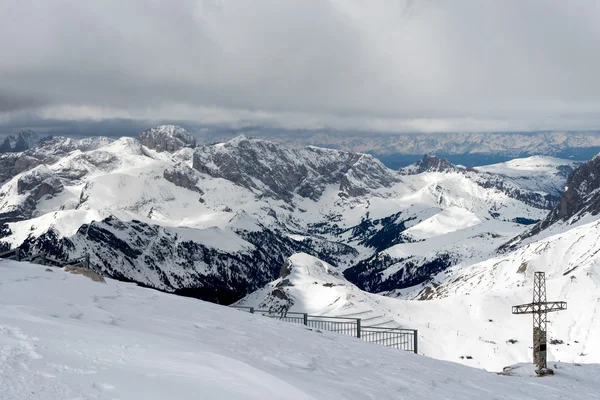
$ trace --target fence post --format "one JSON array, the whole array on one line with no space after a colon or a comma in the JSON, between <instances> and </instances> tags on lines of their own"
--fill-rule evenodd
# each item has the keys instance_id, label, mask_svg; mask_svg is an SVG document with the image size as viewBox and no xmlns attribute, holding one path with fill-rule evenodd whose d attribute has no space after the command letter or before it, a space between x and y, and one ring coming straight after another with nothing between
<instances>
[{"instance_id":1,"label":"fence post","mask_svg":"<svg viewBox=\"0 0 600 400\"><path fill-rule=\"evenodd\" d=\"M357 338L361 338L361 319L359 318L357 318Z\"/></svg>"},{"instance_id":2,"label":"fence post","mask_svg":"<svg viewBox=\"0 0 600 400\"><path fill-rule=\"evenodd\" d=\"M417 354L418 354L418 334L417 336L418 330L414 330L413 334L414 336L413 341L414 339L414 353Z\"/></svg>"},{"instance_id":3,"label":"fence post","mask_svg":"<svg viewBox=\"0 0 600 400\"><path fill-rule=\"evenodd\" d=\"M303 322L305 326L308 324L308 315L309 314L305 313L303 315Z\"/></svg>"},{"instance_id":4,"label":"fence post","mask_svg":"<svg viewBox=\"0 0 600 400\"><path fill-rule=\"evenodd\" d=\"M15 250L15 259L16 261L20 261L20 249L18 246Z\"/></svg>"},{"instance_id":5,"label":"fence post","mask_svg":"<svg viewBox=\"0 0 600 400\"><path fill-rule=\"evenodd\" d=\"M41 261L42 259L41 263L42 265L46 265L46 254L47 253L43 252L41 254Z\"/></svg>"},{"instance_id":6,"label":"fence post","mask_svg":"<svg viewBox=\"0 0 600 400\"><path fill-rule=\"evenodd\" d=\"M90 257L89 253L86 253L85 258L85 267L88 269L90 269Z\"/></svg>"},{"instance_id":7,"label":"fence post","mask_svg":"<svg viewBox=\"0 0 600 400\"><path fill-rule=\"evenodd\" d=\"M250 311L248 311L252 314L254 314L254 307L250 307Z\"/></svg>"}]
</instances>

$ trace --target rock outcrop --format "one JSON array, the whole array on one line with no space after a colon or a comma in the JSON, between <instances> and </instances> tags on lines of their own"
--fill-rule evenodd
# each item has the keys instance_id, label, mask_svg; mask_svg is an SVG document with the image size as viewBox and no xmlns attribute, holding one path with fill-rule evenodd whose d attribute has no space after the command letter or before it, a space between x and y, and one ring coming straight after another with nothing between
<instances>
[{"instance_id":1,"label":"rock outcrop","mask_svg":"<svg viewBox=\"0 0 600 400\"><path fill-rule=\"evenodd\" d=\"M196 147L196 139L191 134L181 127L172 125L163 125L144 131L138 134L138 139L142 145L160 152L174 152L187 147L192 148Z\"/></svg>"}]
</instances>

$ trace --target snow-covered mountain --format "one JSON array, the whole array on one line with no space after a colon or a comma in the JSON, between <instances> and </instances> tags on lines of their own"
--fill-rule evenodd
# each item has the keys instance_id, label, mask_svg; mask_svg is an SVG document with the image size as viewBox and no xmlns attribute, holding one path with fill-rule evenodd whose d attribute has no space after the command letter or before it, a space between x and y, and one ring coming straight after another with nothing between
<instances>
[{"instance_id":1,"label":"snow-covered mountain","mask_svg":"<svg viewBox=\"0 0 600 400\"><path fill-rule=\"evenodd\" d=\"M3 138L2 142L0 142L0 153L4 153L15 152L15 153L22 152L35 147L44 141L52 139L49 137L40 137L33 131L29 129L24 129L17 133L13 135L9 135Z\"/></svg>"},{"instance_id":2,"label":"snow-covered mountain","mask_svg":"<svg viewBox=\"0 0 600 400\"><path fill-rule=\"evenodd\" d=\"M600 334L600 320L598 316L600 273L599 265L600 221L595 207L598 184L597 157L571 172L563 198L545 219L498 249L492 235L496 235L505 241L509 235L498 225L495 229L488 226L484 235L480 233L485 225L474 222L460 210L444 210L446 214L454 212L455 216L439 215L405 231L403 235L416 234L422 242L401 243L384 250L374 257L345 270L346 277L370 291L381 292L385 297L363 292L337 275L327 276L329 267L320 260L307 260L306 256L294 256L288 261L292 274L283 268L280 279L241 300L239 304L276 310L299 305L318 315L352 315L390 326L419 328L422 353L433 357L455 361L492 370L499 370L504 365L531 360L531 317L515 316L510 313L512 305L531 302L534 271L546 272L548 301L567 301L568 311L549 315L549 360L576 362L599 362L600 352L593 339ZM525 160L518 163L519 169L551 168L553 160ZM402 288L394 287L394 283L408 275L413 277L421 275L427 279L414 280ZM507 176L517 163L512 163L493 166L488 169L502 170ZM458 261L441 265L453 256ZM447 234L448 225L458 229ZM450 254L446 259L439 255Z\"/></svg>"},{"instance_id":3,"label":"snow-covered mountain","mask_svg":"<svg viewBox=\"0 0 600 400\"><path fill-rule=\"evenodd\" d=\"M460 262L482 260L493 256L498 248L517 235L523 224L532 224L544 218L552 207L559 203L562 193L559 189L566 180L566 174L576 168L577 163L545 157L533 157L477 169L457 167L440 158L425 156L420 162L399 171L406 179L413 178L431 180L433 184L426 188L434 192L440 207L436 210L431 208L418 215L417 220L397 235L395 241L345 270L345 276L364 290L372 292L386 292L413 286L429 280L433 276ZM425 199L417 198L414 203L427 204ZM522 211L529 207L533 212L527 215ZM501 201L499 194L507 197Z\"/></svg>"},{"instance_id":4,"label":"snow-covered mountain","mask_svg":"<svg viewBox=\"0 0 600 400\"><path fill-rule=\"evenodd\" d=\"M600 158L596 156L576 169L568 178L564 192L558 205L544 219L509 242L502 246L501 250L505 251L542 238L568 230L573 225L596 220L595 216L600 212Z\"/></svg>"},{"instance_id":5,"label":"snow-covered mountain","mask_svg":"<svg viewBox=\"0 0 600 400\"><path fill-rule=\"evenodd\" d=\"M393 327L401 327L394 318L391 310L379 304L379 296L364 292L345 279L338 269L327 263L305 253L298 253L291 256L284 264L280 272L279 278L240 300L236 305L241 306L254 307L259 310L268 310L274 312L286 312L290 311L303 312L315 315L343 316L361 318L364 326Z\"/></svg>"},{"instance_id":6,"label":"snow-covered mountain","mask_svg":"<svg viewBox=\"0 0 600 400\"><path fill-rule=\"evenodd\" d=\"M257 140L249 140L243 135L226 143L202 147L194 153L193 165L196 170L216 178L223 178L248 189L260 196L270 197L277 200L293 201L295 195L303 199L319 200L330 186L335 185L339 197L354 198L369 194L376 190L389 188L400 181L398 174L384 166L373 156L312 147L301 149L290 149L272 142Z\"/></svg>"},{"instance_id":7,"label":"snow-covered mountain","mask_svg":"<svg viewBox=\"0 0 600 400\"><path fill-rule=\"evenodd\" d=\"M600 397L599 366L552 362L556 375L538 380L531 365L516 365L504 376L448 362L444 362L365 342L355 338L308 329L301 325L281 322L204 302L156 292L108 279L106 283L100 283L57 269L48 272L41 266L0 260L0 386L3 399L33 400L93 399L220 399L224 400L255 399L323 400L356 399L468 400L472 399L523 400L533 398L594 399ZM437 347L447 347L441 340Z\"/></svg>"},{"instance_id":8,"label":"snow-covered mountain","mask_svg":"<svg viewBox=\"0 0 600 400\"><path fill-rule=\"evenodd\" d=\"M523 185L524 180L505 173L472 170L456 167L432 169L426 166L435 160L425 157L421 165L398 171L388 169L372 156L318 148L291 149L276 143L239 137L225 143L196 147L182 128L166 126L140 133L140 139L126 138L115 140L100 138L78 140L56 137L24 152L0 154L0 250L20 245L26 253L45 251L59 258L76 257L90 252L92 264L107 275L161 289L224 302L235 300L276 278L283 262L292 254L303 251L346 271L346 276L361 287L376 291L391 290L412 286L468 257L480 257L523 231L529 223L543 219L560 198L555 188L565 186L564 170L573 163L556 161L556 175L548 169L530 172L531 180L543 175L539 185ZM401 260L388 249L393 246L414 246L421 249L418 257ZM400 262L410 262L401 274L387 268ZM462 241L466 252L451 246Z\"/></svg>"},{"instance_id":9,"label":"snow-covered mountain","mask_svg":"<svg viewBox=\"0 0 600 400\"><path fill-rule=\"evenodd\" d=\"M240 137L224 143L193 148L187 146L150 148L135 138L74 140L57 137L24 152L1 154L0 221L0 251L20 245L24 254L44 251L62 260L89 253L93 267L107 276L181 294L228 303L261 288L244 303L331 315L359 315L372 325L418 328L423 354L494 370L529 359L530 319L510 316L510 305L530 301L533 270L546 270L549 279L548 294L576 305L597 303L596 234L595 198L598 188L596 158L583 165L546 157L535 157L474 169L459 167L439 158L426 156L415 165L394 172L371 156L318 148L290 149L277 143ZM598 361L588 338L598 333L594 307L579 312L552 324L551 337L560 342L549 350L554 360L583 362ZM440 336L448 346L438 352ZM171 130L166 130L164 141L172 140ZM463 327L456 322L468 320L474 323ZM561 220L544 223L558 214ZM164 140L155 132L155 143Z\"/></svg>"}]
</instances>

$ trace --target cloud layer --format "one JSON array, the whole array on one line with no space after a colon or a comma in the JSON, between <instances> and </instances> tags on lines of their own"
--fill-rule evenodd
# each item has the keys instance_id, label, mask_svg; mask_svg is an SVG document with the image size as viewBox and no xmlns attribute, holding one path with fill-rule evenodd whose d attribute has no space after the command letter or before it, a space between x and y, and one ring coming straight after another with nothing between
<instances>
[{"instance_id":1,"label":"cloud layer","mask_svg":"<svg viewBox=\"0 0 600 400\"><path fill-rule=\"evenodd\" d=\"M600 127L600 23L600 1L558 1L402 0L55 0L0 0L0 124L13 124L17 121L109 119L152 120L176 120L211 123L317 129L326 128L384 131L426 131L572 129L594 129Z\"/></svg>"}]
</instances>

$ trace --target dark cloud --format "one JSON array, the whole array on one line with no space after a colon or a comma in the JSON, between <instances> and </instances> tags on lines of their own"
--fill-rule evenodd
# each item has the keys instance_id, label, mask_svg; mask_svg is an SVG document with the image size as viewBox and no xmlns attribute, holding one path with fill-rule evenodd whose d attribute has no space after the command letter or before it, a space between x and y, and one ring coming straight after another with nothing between
<instances>
[{"instance_id":1,"label":"dark cloud","mask_svg":"<svg viewBox=\"0 0 600 400\"><path fill-rule=\"evenodd\" d=\"M595 78L600 67L600 24L600 3L593 0L554 1L548 0L482 2L478 0L195 0L142 0L42 1L0 0L0 46L3 50L0 69L0 123L7 127L17 121L58 120L82 130L81 120L90 126L102 126L100 121L144 121L167 120L212 125L281 127L285 128L425 131L478 130L577 129L600 126L600 80Z\"/></svg>"},{"instance_id":2,"label":"dark cloud","mask_svg":"<svg viewBox=\"0 0 600 400\"><path fill-rule=\"evenodd\" d=\"M5 92L0 92L0 113L16 112L38 106L42 104L41 98L26 97L26 96L20 94L16 94Z\"/></svg>"}]
</instances>

